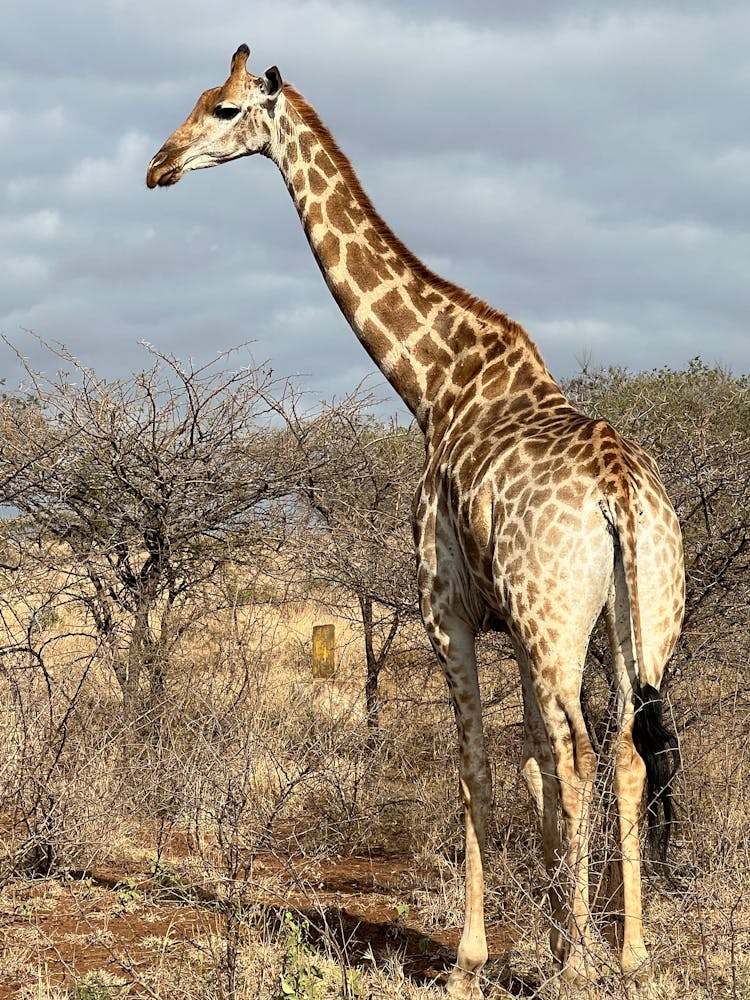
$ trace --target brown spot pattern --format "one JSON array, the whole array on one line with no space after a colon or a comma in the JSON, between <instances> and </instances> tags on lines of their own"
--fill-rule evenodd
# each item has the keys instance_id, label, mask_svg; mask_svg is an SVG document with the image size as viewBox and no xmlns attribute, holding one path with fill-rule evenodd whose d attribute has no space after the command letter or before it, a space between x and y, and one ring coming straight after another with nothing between
<instances>
[{"instance_id":1,"label":"brown spot pattern","mask_svg":"<svg viewBox=\"0 0 750 1000\"><path fill-rule=\"evenodd\" d=\"M338 236L329 230L323 237L319 244L319 256L322 265L329 268L333 268L338 264L340 257L340 242Z\"/></svg>"},{"instance_id":2,"label":"brown spot pattern","mask_svg":"<svg viewBox=\"0 0 750 1000\"><path fill-rule=\"evenodd\" d=\"M384 280L388 280L392 275L386 264L366 246L363 246L357 242L350 241L347 246L347 270L360 289L366 292L371 291L378 287Z\"/></svg>"},{"instance_id":3,"label":"brown spot pattern","mask_svg":"<svg viewBox=\"0 0 750 1000\"><path fill-rule=\"evenodd\" d=\"M319 149L315 157L315 163L318 167L325 175L326 177L331 178L335 176L337 171L332 159L325 150Z\"/></svg>"},{"instance_id":4,"label":"brown spot pattern","mask_svg":"<svg viewBox=\"0 0 750 1000\"><path fill-rule=\"evenodd\" d=\"M317 196L321 195L328 188L328 182L323 176L323 175L313 168L310 168L308 172L308 183L313 194Z\"/></svg>"},{"instance_id":5,"label":"brown spot pattern","mask_svg":"<svg viewBox=\"0 0 750 1000\"><path fill-rule=\"evenodd\" d=\"M592 624L619 584L612 571L618 560L638 562L638 582L650 596L643 606L630 604L634 590L618 594L608 613L618 619L614 634L630 633L630 617L643 645L647 682L656 684L678 634L683 602L682 552L678 525L650 455L622 439L607 422L590 420L575 411L547 371L538 350L520 326L467 293L435 276L403 246L377 215L347 161L310 107L293 90L286 91L295 113L287 143L287 162L302 161L289 186L299 205L305 197L321 199L306 211L308 233L315 225L315 250L344 313L354 324L364 346L419 418L426 435L427 463L413 513L421 610L455 702L459 733L461 774L473 797L465 806L480 835L482 808L471 803L489 797L473 656L473 637L484 621L504 621L518 646L524 671L526 763L548 795L561 795L565 821L564 841L546 826L545 854L557 861L566 856L574 878L582 879L586 854L581 818L590 793L593 754L579 707L580 672ZM568 961L582 954L588 903L580 881L572 886L572 917L565 932ZM640 796L640 781L622 779L618 787L630 786L631 799ZM401 283L378 295L379 286L398 275ZM630 527L638 516L638 550ZM640 916L631 898L624 911ZM402 349L407 338L413 338L410 355Z\"/></svg>"},{"instance_id":6,"label":"brown spot pattern","mask_svg":"<svg viewBox=\"0 0 750 1000\"><path fill-rule=\"evenodd\" d=\"M412 310L407 307L397 289L393 289L373 304L372 310L375 315L385 327L393 331L398 340L403 340L418 329L418 323Z\"/></svg>"},{"instance_id":7,"label":"brown spot pattern","mask_svg":"<svg viewBox=\"0 0 750 1000\"><path fill-rule=\"evenodd\" d=\"M312 162L312 152L317 143L312 131L302 131L298 137L298 142L300 155L306 164Z\"/></svg>"}]
</instances>

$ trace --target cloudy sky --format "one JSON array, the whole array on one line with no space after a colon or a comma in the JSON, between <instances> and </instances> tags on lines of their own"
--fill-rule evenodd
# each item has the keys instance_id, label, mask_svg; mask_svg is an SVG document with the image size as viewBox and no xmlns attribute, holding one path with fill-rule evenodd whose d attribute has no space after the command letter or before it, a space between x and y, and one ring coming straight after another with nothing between
<instances>
[{"instance_id":1,"label":"cloudy sky","mask_svg":"<svg viewBox=\"0 0 750 1000\"><path fill-rule=\"evenodd\" d=\"M223 348L252 340L254 356L329 398L351 390L372 368L326 291L276 167L259 157L188 175L172 190L147 191L143 180L147 162L205 89L226 79L231 52L244 40L252 47L250 69L259 73L272 63L308 97L337 137L382 214L402 239L434 269L502 308L528 328L557 377L573 374L582 359L640 370L662 365L682 366L695 355L750 372L750 115L750 5L746 3L535 0L362 0L278 0L263 4L248 0L3 0L0 52L0 331L40 366L49 365L25 330L62 343L107 377L124 376L147 363L140 341L185 358L207 359ZM0 344L0 376L14 385L20 375L12 352Z\"/></svg>"}]
</instances>

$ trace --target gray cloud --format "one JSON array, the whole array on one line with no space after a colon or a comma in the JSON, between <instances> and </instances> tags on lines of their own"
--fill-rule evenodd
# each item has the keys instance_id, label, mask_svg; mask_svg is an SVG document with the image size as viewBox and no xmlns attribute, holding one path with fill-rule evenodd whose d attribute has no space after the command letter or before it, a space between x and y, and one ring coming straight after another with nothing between
<instances>
[{"instance_id":1,"label":"gray cloud","mask_svg":"<svg viewBox=\"0 0 750 1000\"><path fill-rule=\"evenodd\" d=\"M4 13L0 86L0 330L32 355L37 349L21 330L63 341L85 361L108 375L123 375L144 362L137 341L148 340L164 350L201 357L249 339L258 360L269 359L278 373L310 373L309 385L330 396L347 391L372 369L326 291L275 167L257 159L191 175L170 192L148 192L143 184L146 162L206 87L223 81L235 45L248 40L255 70L274 63L313 101L349 155L383 215L410 246L441 273L468 286L526 324L556 374L570 374L586 353L600 364L681 365L696 354L750 370L746 268L749 254L750 147L744 106L750 78L750 10L740 3L462 3L346 3L282 0L268 7L178 0L73 0L68 4L10 2ZM13 383L18 367L6 351L0 371Z\"/></svg>"}]
</instances>

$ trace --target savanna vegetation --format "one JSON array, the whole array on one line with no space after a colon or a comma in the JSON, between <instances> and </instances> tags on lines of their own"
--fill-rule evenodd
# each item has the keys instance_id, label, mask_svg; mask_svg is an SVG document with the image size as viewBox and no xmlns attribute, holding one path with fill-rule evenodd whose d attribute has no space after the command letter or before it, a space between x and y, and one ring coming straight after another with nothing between
<instances>
[{"instance_id":1,"label":"savanna vegetation","mask_svg":"<svg viewBox=\"0 0 750 1000\"><path fill-rule=\"evenodd\" d=\"M415 600L409 514L423 446L415 429L376 417L372 399L359 392L335 406L314 405L295 387L232 354L200 369L153 352L144 370L128 381L106 381L58 351L53 378L27 371L27 388L0 401L0 688L0 926L0 997L95 1000L126 996L212 1000L436 997L462 922L461 850L452 717L439 674L421 632ZM683 526L689 579L685 631L664 683L684 762L676 790L678 821L667 872L655 865L646 875L646 935L653 952L653 975L642 987L620 981L610 944L617 928L607 905L612 847L606 644L594 633L582 693L590 731L600 752L592 890L605 977L587 990L590 998L750 998L750 684L750 381L695 361L682 371L584 371L565 387L583 411L605 417L655 455ZM521 693L510 649L495 635L481 642L481 676L495 796L486 902L491 954L484 983L487 995L556 996L559 985L547 949L546 888L532 813L517 772L521 735ZM311 627L329 621L337 627L336 675L330 681L311 678Z\"/></svg>"}]
</instances>

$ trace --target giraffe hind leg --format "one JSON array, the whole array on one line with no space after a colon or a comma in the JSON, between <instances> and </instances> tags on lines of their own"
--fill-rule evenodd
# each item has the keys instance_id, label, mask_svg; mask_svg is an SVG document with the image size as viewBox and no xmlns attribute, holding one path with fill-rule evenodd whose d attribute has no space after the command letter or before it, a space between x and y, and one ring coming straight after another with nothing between
<instances>
[{"instance_id":1,"label":"giraffe hind leg","mask_svg":"<svg viewBox=\"0 0 750 1000\"><path fill-rule=\"evenodd\" d=\"M580 688L582 653L574 643L563 645L559 658L535 661L532 654L528 660L528 672L523 665L525 726L527 741L524 771L541 818L546 865L551 877L552 928L550 938L554 957L562 967L562 977L572 983L582 983L599 979L599 971L591 948L589 890L589 850L590 806L596 767L596 758L587 732L580 705ZM557 827L557 801L562 811L564 844Z\"/></svg>"},{"instance_id":2,"label":"giraffe hind leg","mask_svg":"<svg viewBox=\"0 0 750 1000\"><path fill-rule=\"evenodd\" d=\"M634 663L629 608L626 597L614 592L606 607L606 617L617 689L619 728L615 749L614 789L617 807L619 834L619 855L612 866L615 870L610 898L621 909L620 964L624 974L630 976L647 964L648 956L643 933L641 867L639 828L640 808L646 773L642 758L636 751L633 739L634 708L632 682L636 679L627 668Z\"/></svg>"},{"instance_id":3,"label":"giraffe hind leg","mask_svg":"<svg viewBox=\"0 0 750 1000\"><path fill-rule=\"evenodd\" d=\"M596 760L583 719L577 692L576 697L569 700L561 698L556 705L549 737L554 755L566 841L565 865L572 889L566 933L567 954L563 970L563 978L573 982L595 981L600 977L591 946L589 888L590 832L590 810L596 766Z\"/></svg>"},{"instance_id":4,"label":"giraffe hind leg","mask_svg":"<svg viewBox=\"0 0 750 1000\"><path fill-rule=\"evenodd\" d=\"M657 688L663 672L665 656L654 648L653 637L659 630L649 622L649 607L645 603L641 610L645 626L643 633L645 673L655 683L641 686L633 650L630 609L620 564L615 567L614 584L605 608L617 690L619 731L616 744L614 785L619 823L620 855L617 861L620 876L615 880L622 903L621 968L625 975L632 976L642 972L647 967L648 955L643 933L641 867L639 827L644 786L648 785L648 800L662 810L665 822L660 825L653 805L649 808L648 817L652 841L664 857L672 817L670 784L676 769L676 740L661 721L661 699Z\"/></svg>"},{"instance_id":5,"label":"giraffe hind leg","mask_svg":"<svg viewBox=\"0 0 750 1000\"><path fill-rule=\"evenodd\" d=\"M565 926L567 910L560 886L562 847L558 813L559 795L554 759L539 710L523 652L517 648L516 654L520 666L524 707L524 743L520 770L525 780L536 812L542 839L543 857L548 879L548 891L550 910L550 949L556 963L561 966L564 962L566 949L565 938Z\"/></svg>"}]
</instances>

